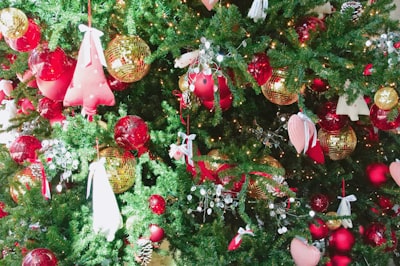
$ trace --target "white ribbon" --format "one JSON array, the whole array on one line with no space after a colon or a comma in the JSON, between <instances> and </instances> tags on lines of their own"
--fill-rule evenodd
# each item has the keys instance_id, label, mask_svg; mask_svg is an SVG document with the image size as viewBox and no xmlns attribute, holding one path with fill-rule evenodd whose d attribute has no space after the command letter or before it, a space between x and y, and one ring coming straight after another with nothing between
<instances>
[{"instance_id":1,"label":"white ribbon","mask_svg":"<svg viewBox=\"0 0 400 266\"><path fill-rule=\"evenodd\" d=\"M311 130L313 131L312 136L312 143L311 147L313 147L316 145L317 137L317 131L315 125L308 116L301 112L300 111L297 115L303 120L304 124L305 142L304 150L303 153L305 154L307 151L309 147L310 138L310 134L309 125L313 125Z\"/></svg>"},{"instance_id":2,"label":"white ribbon","mask_svg":"<svg viewBox=\"0 0 400 266\"><path fill-rule=\"evenodd\" d=\"M251 230L249 225L246 225L246 229L245 229L241 227L238 230L238 232L236 236L235 237L234 241L236 245L241 241L243 235L247 234L253 236L254 236L254 234L252 230Z\"/></svg>"},{"instance_id":3,"label":"white ribbon","mask_svg":"<svg viewBox=\"0 0 400 266\"><path fill-rule=\"evenodd\" d=\"M192 166L194 165L192 158L193 158L193 146L192 141L195 139L196 135L197 134L193 134L187 135L186 134L182 132L178 132L178 136L182 138L182 145L181 150L187 157L188 164Z\"/></svg>"},{"instance_id":4,"label":"white ribbon","mask_svg":"<svg viewBox=\"0 0 400 266\"><path fill-rule=\"evenodd\" d=\"M107 64L104 56L103 49L101 44L100 37L103 36L103 32L100 31L94 28L86 26L86 25L81 24L80 23L79 28L80 31L85 33L82 42L81 46L83 49L83 55L84 61L83 59L84 66L88 66L91 62L92 61L91 54L91 39L92 39L98 54L99 58L100 61L103 66L107 66Z\"/></svg>"},{"instance_id":5,"label":"white ribbon","mask_svg":"<svg viewBox=\"0 0 400 266\"><path fill-rule=\"evenodd\" d=\"M341 199L337 212L338 216L350 216L351 214L351 207L350 202L353 202L357 200L356 196L352 194L353 195L351 195L344 197L338 196L338 199ZM343 219L342 218L342 223L343 227L347 228L351 228L353 227L351 219L347 218Z\"/></svg>"},{"instance_id":6,"label":"white ribbon","mask_svg":"<svg viewBox=\"0 0 400 266\"><path fill-rule=\"evenodd\" d=\"M268 0L254 0L250 9L247 16L250 18L251 18L256 22L260 20L265 20L266 16L266 14L265 10L269 9L268 8Z\"/></svg>"}]
</instances>

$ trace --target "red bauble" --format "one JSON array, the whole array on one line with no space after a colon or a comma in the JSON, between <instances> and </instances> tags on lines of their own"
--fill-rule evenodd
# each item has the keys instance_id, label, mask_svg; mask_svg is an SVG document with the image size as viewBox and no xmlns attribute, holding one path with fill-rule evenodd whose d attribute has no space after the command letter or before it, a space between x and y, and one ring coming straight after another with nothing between
<instances>
[{"instance_id":1,"label":"red bauble","mask_svg":"<svg viewBox=\"0 0 400 266\"><path fill-rule=\"evenodd\" d=\"M394 205L390 198L389 198L385 196L379 196L378 200L378 204L383 210L388 211L392 209Z\"/></svg>"},{"instance_id":2,"label":"red bauble","mask_svg":"<svg viewBox=\"0 0 400 266\"><path fill-rule=\"evenodd\" d=\"M323 92L328 90L329 89L329 85L328 85L327 81L319 78L315 78L312 83L311 85L311 89L316 92Z\"/></svg>"},{"instance_id":3,"label":"red bauble","mask_svg":"<svg viewBox=\"0 0 400 266\"><path fill-rule=\"evenodd\" d=\"M251 61L248 65L248 72L254 77L258 84L260 86L264 85L272 75L272 69L268 56L264 53L255 53Z\"/></svg>"},{"instance_id":4,"label":"red bauble","mask_svg":"<svg viewBox=\"0 0 400 266\"><path fill-rule=\"evenodd\" d=\"M244 175L242 175L240 180L237 180L236 177L230 176L223 176L223 177L218 179L216 183L221 183L224 187L232 192L237 193L241 191L242 187L246 180L246 176ZM227 168L225 169L231 168L230 166Z\"/></svg>"},{"instance_id":5,"label":"red bauble","mask_svg":"<svg viewBox=\"0 0 400 266\"><path fill-rule=\"evenodd\" d=\"M28 62L30 68L37 78L46 81L53 81L58 79L65 72L67 63L67 57L64 51L59 47L53 50L50 49L46 43L40 45L31 52Z\"/></svg>"},{"instance_id":6,"label":"red bauble","mask_svg":"<svg viewBox=\"0 0 400 266\"><path fill-rule=\"evenodd\" d=\"M351 257L348 256L344 254L336 254L332 256L330 262L332 266L349 266L352 261Z\"/></svg>"},{"instance_id":7,"label":"red bauble","mask_svg":"<svg viewBox=\"0 0 400 266\"><path fill-rule=\"evenodd\" d=\"M376 246L380 246L387 243L386 232L386 228L384 224L377 222L370 224L365 230L364 237L364 241L368 244L375 247ZM395 232L392 229L391 234L391 243L388 243L388 245L385 249L385 251L391 251L395 249L397 245L397 240Z\"/></svg>"},{"instance_id":8,"label":"red bauble","mask_svg":"<svg viewBox=\"0 0 400 266\"><path fill-rule=\"evenodd\" d=\"M16 39L5 38L6 43L10 46L13 50L21 52L26 52L30 51L34 49L39 45L41 38L41 32L39 26L31 19L29 19L28 29L27 30L23 36Z\"/></svg>"},{"instance_id":9,"label":"red bauble","mask_svg":"<svg viewBox=\"0 0 400 266\"><path fill-rule=\"evenodd\" d=\"M388 117L391 110L385 110L381 109L375 104L373 104L370 109L370 119L373 125L377 128L381 130L391 130L399 127L400 125L400 115L396 115L398 116L393 120L389 121Z\"/></svg>"},{"instance_id":10,"label":"red bauble","mask_svg":"<svg viewBox=\"0 0 400 266\"><path fill-rule=\"evenodd\" d=\"M165 235L164 231L159 225L155 224L150 224L149 229L150 233L150 237L149 239L153 242L159 242L163 239Z\"/></svg>"},{"instance_id":11,"label":"red bauble","mask_svg":"<svg viewBox=\"0 0 400 266\"><path fill-rule=\"evenodd\" d=\"M233 97L231 96L229 96L223 99L220 99L219 104L222 111L224 111L228 110L231 106L233 101ZM203 101L201 102L203 106L204 106L208 109L212 111L213 109L214 111L214 100L210 101Z\"/></svg>"},{"instance_id":12,"label":"red bauble","mask_svg":"<svg viewBox=\"0 0 400 266\"><path fill-rule=\"evenodd\" d=\"M311 32L315 32L318 30L325 30L325 26L324 21L316 17L308 17L302 21L298 27L296 27L296 31L298 35L298 40L302 43L303 43L309 40L311 36Z\"/></svg>"},{"instance_id":13,"label":"red bauble","mask_svg":"<svg viewBox=\"0 0 400 266\"><path fill-rule=\"evenodd\" d=\"M309 228L312 238L317 240L320 239L327 237L329 233L329 229L325 222L321 219L319 218L317 218L309 224Z\"/></svg>"},{"instance_id":14,"label":"red bauble","mask_svg":"<svg viewBox=\"0 0 400 266\"><path fill-rule=\"evenodd\" d=\"M38 86L36 80L36 79L33 74L31 70L29 69L28 69L22 74L18 73L16 74L17 76L20 81L26 83L27 86L33 88L38 88Z\"/></svg>"},{"instance_id":15,"label":"red bauble","mask_svg":"<svg viewBox=\"0 0 400 266\"><path fill-rule=\"evenodd\" d=\"M355 238L353 234L347 229L343 227L341 227L333 232L329 238L329 246L335 251L342 253L346 253L350 252L355 242Z\"/></svg>"},{"instance_id":16,"label":"red bauble","mask_svg":"<svg viewBox=\"0 0 400 266\"><path fill-rule=\"evenodd\" d=\"M58 101L54 101L48 98L44 97L39 100L38 109L39 114L44 118L49 120L51 124L65 120L65 118L63 114L62 113L63 109L63 105L62 102Z\"/></svg>"},{"instance_id":17,"label":"red bauble","mask_svg":"<svg viewBox=\"0 0 400 266\"><path fill-rule=\"evenodd\" d=\"M2 218L8 215L8 213L4 211L5 206L4 202L1 202L0 200L0 218Z\"/></svg>"},{"instance_id":18,"label":"red bauble","mask_svg":"<svg viewBox=\"0 0 400 266\"><path fill-rule=\"evenodd\" d=\"M149 197L149 207L153 213L160 215L164 213L166 208L166 202L164 198L160 195L156 194L154 194Z\"/></svg>"},{"instance_id":19,"label":"red bauble","mask_svg":"<svg viewBox=\"0 0 400 266\"><path fill-rule=\"evenodd\" d=\"M50 250L45 248L37 248L32 250L24 257L22 262L22 266L56 266L58 262L56 257L54 253Z\"/></svg>"},{"instance_id":20,"label":"red bauble","mask_svg":"<svg viewBox=\"0 0 400 266\"><path fill-rule=\"evenodd\" d=\"M36 151L41 149L42 147L41 143L36 137L27 135L25 136L21 136L15 139L10 146L9 151L11 156L13 160L20 164L21 164L26 161L34 161L38 158L37 157Z\"/></svg>"},{"instance_id":21,"label":"red bauble","mask_svg":"<svg viewBox=\"0 0 400 266\"><path fill-rule=\"evenodd\" d=\"M30 100L26 98L21 98L18 102L18 104L17 104L19 108L18 109L18 113L22 113L28 115L33 111L35 110L35 108Z\"/></svg>"},{"instance_id":22,"label":"red bauble","mask_svg":"<svg viewBox=\"0 0 400 266\"><path fill-rule=\"evenodd\" d=\"M118 120L115 126L114 131L114 138L117 144L121 147L127 150L137 150L145 145L150 138L147 125L139 116L132 115L128 115Z\"/></svg>"},{"instance_id":23,"label":"red bauble","mask_svg":"<svg viewBox=\"0 0 400 266\"><path fill-rule=\"evenodd\" d=\"M341 129L347 124L348 120L348 116L346 115L340 115L336 114L337 101L328 101L321 107L318 113L319 121L319 125L324 129L328 131L336 131Z\"/></svg>"},{"instance_id":24,"label":"red bauble","mask_svg":"<svg viewBox=\"0 0 400 266\"><path fill-rule=\"evenodd\" d=\"M214 82L213 75L211 74L206 74L203 72L199 72L201 73L190 73L188 76L189 89L193 84L193 92L200 100L209 101L213 100L214 98L214 92L217 88L214 89Z\"/></svg>"},{"instance_id":25,"label":"red bauble","mask_svg":"<svg viewBox=\"0 0 400 266\"><path fill-rule=\"evenodd\" d=\"M310 205L312 209L313 210L317 212L326 212L329 205L329 199L326 195L322 194L316 194L314 195L313 195L310 201Z\"/></svg>"},{"instance_id":26,"label":"red bauble","mask_svg":"<svg viewBox=\"0 0 400 266\"><path fill-rule=\"evenodd\" d=\"M131 83L126 83L119 80L115 78L111 75L106 75L107 82L111 90L116 91L122 91L126 89L127 89L130 84Z\"/></svg>"},{"instance_id":27,"label":"red bauble","mask_svg":"<svg viewBox=\"0 0 400 266\"><path fill-rule=\"evenodd\" d=\"M386 164L382 163L371 163L373 164L369 164L366 168L366 174L371 184L378 187L384 184L387 180L387 178L390 173L389 167Z\"/></svg>"}]
</instances>

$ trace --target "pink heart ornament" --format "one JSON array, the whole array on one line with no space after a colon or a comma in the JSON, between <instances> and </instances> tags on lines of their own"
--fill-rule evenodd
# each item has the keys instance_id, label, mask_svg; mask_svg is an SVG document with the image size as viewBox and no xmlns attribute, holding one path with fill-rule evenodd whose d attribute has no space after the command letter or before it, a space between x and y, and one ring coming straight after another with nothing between
<instances>
[{"instance_id":1,"label":"pink heart ornament","mask_svg":"<svg viewBox=\"0 0 400 266\"><path fill-rule=\"evenodd\" d=\"M314 133L313 128L314 126L311 121L306 121L306 124L305 124L303 119L298 115L294 114L289 118L288 123L288 129L289 139L295 148L297 152L297 153L301 153L305 147L306 139L305 129L305 125L309 125L308 126L308 131L309 139L311 139L312 138Z\"/></svg>"},{"instance_id":2,"label":"pink heart ornament","mask_svg":"<svg viewBox=\"0 0 400 266\"><path fill-rule=\"evenodd\" d=\"M393 179L399 187L400 185L400 160L397 160L393 162L389 165L389 171Z\"/></svg>"},{"instance_id":3,"label":"pink heart ornament","mask_svg":"<svg viewBox=\"0 0 400 266\"><path fill-rule=\"evenodd\" d=\"M212 10L214 6L218 1L219 0L202 0L202 2L206 8L210 11Z\"/></svg>"},{"instance_id":4,"label":"pink heart ornament","mask_svg":"<svg viewBox=\"0 0 400 266\"><path fill-rule=\"evenodd\" d=\"M314 266L318 265L319 262L321 257L321 252L314 246L310 245L309 246L305 240L296 237L291 241L290 248L290 252L294 261L296 266Z\"/></svg>"}]
</instances>

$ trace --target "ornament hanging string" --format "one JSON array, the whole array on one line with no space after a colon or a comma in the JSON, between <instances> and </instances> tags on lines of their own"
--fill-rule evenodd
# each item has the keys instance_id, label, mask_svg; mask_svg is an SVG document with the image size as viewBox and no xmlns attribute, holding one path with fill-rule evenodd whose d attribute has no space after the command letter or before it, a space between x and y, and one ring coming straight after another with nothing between
<instances>
[{"instance_id":1,"label":"ornament hanging string","mask_svg":"<svg viewBox=\"0 0 400 266\"><path fill-rule=\"evenodd\" d=\"M179 90L175 90L171 93L173 93L173 95L177 97L179 101L180 109L180 118L181 122L183 125L187 125L187 123L184 119L182 114L182 110L186 108L187 106L186 102L185 101L183 94L178 91ZM187 120L189 120L189 114L187 117Z\"/></svg>"},{"instance_id":2,"label":"ornament hanging string","mask_svg":"<svg viewBox=\"0 0 400 266\"><path fill-rule=\"evenodd\" d=\"M88 0L88 27L91 28L91 21L92 17L91 12L91 0Z\"/></svg>"},{"instance_id":3,"label":"ornament hanging string","mask_svg":"<svg viewBox=\"0 0 400 266\"><path fill-rule=\"evenodd\" d=\"M351 207L350 202L353 202L357 200L356 196L352 194L353 195L346 196L345 189L345 181L343 177L342 179L342 196L338 196L338 197L341 201L338 208L337 213L340 216L351 216ZM341 222L343 227L348 228L352 228L353 226L352 222L350 218L343 218Z\"/></svg>"}]
</instances>

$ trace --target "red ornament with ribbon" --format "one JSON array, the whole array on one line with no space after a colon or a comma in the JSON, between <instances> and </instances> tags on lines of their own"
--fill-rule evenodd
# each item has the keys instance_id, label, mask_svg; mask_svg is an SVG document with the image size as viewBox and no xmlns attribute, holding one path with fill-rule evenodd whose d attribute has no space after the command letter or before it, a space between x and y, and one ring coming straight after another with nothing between
<instances>
[{"instance_id":1,"label":"red ornament with ribbon","mask_svg":"<svg viewBox=\"0 0 400 266\"><path fill-rule=\"evenodd\" d=\"M241 227L238 229L238 233L235 236L230 242L228 246L228 250L231 251L233 251L237 249L241 246L244 234L245 235L255 236L249 225L247 225L245 229Z\"/></svg>"}]
</instances>

